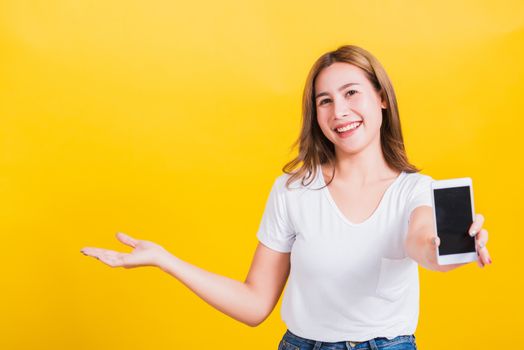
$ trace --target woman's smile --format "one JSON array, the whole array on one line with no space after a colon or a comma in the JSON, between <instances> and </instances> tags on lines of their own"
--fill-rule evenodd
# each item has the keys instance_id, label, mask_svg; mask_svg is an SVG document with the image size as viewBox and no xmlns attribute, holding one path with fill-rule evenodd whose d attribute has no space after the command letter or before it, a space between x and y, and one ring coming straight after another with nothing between
<instances>
[{"instance_id":1,"label":"woman's smile","mask_svg":"<svg viewBox=\"0 0 524 350\"><path fill-rule=\"evenodd\" d=\"M345 138L350 136L353 135L363 122L361 121L353 121L355 122L350 122L342 125L334 129L337 135L341 138Z\"/></svg>"}]
</instances>

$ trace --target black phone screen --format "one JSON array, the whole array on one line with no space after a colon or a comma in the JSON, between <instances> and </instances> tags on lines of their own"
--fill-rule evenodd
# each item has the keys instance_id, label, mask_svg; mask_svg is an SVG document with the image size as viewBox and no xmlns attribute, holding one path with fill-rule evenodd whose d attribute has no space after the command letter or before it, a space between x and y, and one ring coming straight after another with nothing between
<instances>
[{"instance_id":1,"label":"black phone screen","mask_svg":"<svg viewBox=\"0 0 524 350\"><path fill-rule=\"evenodd\" d=\"M434 189L434 198L437 232L440 239L439 255L445 255L475 252L475 238L468 235L469 229L473 221L472 214L470 190L468 186L450 188Z\"/></svg>"}]
</instances>

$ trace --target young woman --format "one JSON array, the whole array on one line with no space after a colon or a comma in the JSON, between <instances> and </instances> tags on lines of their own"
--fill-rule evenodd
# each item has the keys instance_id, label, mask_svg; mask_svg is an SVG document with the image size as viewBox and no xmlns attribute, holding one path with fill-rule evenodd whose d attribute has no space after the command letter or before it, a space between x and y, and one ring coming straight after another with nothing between
<instances>
[{"instance_id":1,"label":"young woman","mask_svg":"<svg viewBox=\"0 0 524 350\"><path fill-rule=\"evenodd\" d=\"M116 238L135 249L129 254L95 248L83 247L82 252L112 267L156 266L175 277L216 309L250 326L257 326L270 314L278 300L289 276L282 306L282 317L288 329L279 345L279 350L334 349L416 349L414 334L418 320L419 304L418 264L430 270L447 271L465 264L441 266L437 264L435 249L440 243L433 228L429 176L419 174L417 168L408 162L404 146L395 94L391 83L381 64L368 52L356 46L344 46L321 56L310 70L303 96L303 124L298 141L299 156L284 166L284 174L277 178L271 190L257 235L259 241L247 279L242 282L208 272L179 259L157 244L118 233ZM468 233L476 236L479 267L491 263L486 244L489 234L482 227L484 218L478 213Z\"/></svg>"}]
</instances>

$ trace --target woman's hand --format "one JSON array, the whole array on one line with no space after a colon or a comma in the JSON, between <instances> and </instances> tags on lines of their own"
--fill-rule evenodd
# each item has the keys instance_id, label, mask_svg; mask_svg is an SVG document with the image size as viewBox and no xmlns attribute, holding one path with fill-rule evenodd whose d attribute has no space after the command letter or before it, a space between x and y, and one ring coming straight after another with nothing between
<instances>
[{"instance_id":1,"label":"woman's hand","mask_svg":"<svg viewBox=\"0 0 524 350\"><path fill-rule=\"evenodd\" d=\"M99 248L87 247L82 248L81 251L84 255L91 256L112 267L119 267L130 268L144 266L158 266L159 262L165 255L169 255L169 252L159 245L153 242L135 239L123 233L117 233L116 237L121 242L135 249L130 253L123 253Z\"/></svg>"},{"instance_id":2,"label":"woman's hand","mask_svg":"<svg viewBox=\"0 0 524 350\"><path fill-rule=\"evenodd\" d=\"M484 221L484 217L480 214L475 215L475 220L472 224L469 230L470 236L475 236L475 238L477 249L477 253L479 257L477 263L479 267L483 267L488 264L491 264L492 262L490 255L486 246L488 239L488 234L487 230L482 228Z\"/></svg>"},{"instance_id":3,"label":"woman's hand","mask_svg":"<svg viewBox=\"0 0 524 350\"><path fill-rule=\"evenodd\" d=\"M484 221L484 217L480 214L476 214L474 221L470 227L469 232L470 236L475 236L476 246L478 256L477 265L481 267L492 264L492 259L491 261L490 255L486 246L488 239L488 233L486 229L482 228ZM440 240L436 235L435 239L435 243L438 247L440 244ZM457 264L460 265L465 265L463 264Z\"/></svg>"},{"instance_id":4,"label":"woman's hand","mask_svg":"<svg viewBox=\"0 0 524 350\"><path fill-rule=\"evenodd\" d=\"M464 263L441 265L438 264L438 257L437 248L440 244L440 240L435 231L433 209L428 206L421 206L412 211L409 223L407 236L405 242L405 248L407 255L420 265L430 270L444 272L466 265L468 263ZM476 248L478 255L477 263L480 268L493 263L486 247L488 236L487 230L483 229L484 217L480 214L476 214L472 224L469 228L469 232L470 236L475 236Z\"/></svg>"}]
</instances>

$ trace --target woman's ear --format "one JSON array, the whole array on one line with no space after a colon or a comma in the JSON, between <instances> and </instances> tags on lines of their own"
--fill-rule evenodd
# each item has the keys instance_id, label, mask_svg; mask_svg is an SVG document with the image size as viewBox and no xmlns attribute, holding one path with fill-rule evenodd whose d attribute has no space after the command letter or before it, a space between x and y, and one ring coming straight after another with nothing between
<instances>
[{"instance_id":1,"label":"woman's ear","mask_svg":"<svg viewBox=\"0 0 524 350\"><path fill-rule=\"evenodd\" d=\"M388 106L387 101L387 97L384 91L385 90L381 90L380 94L381 98L381 108L383 109L387 109Z\"/></svg>"}]
</instances>

